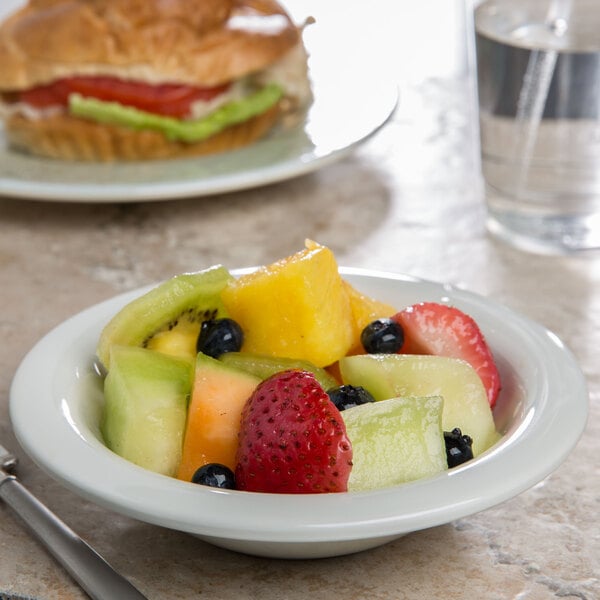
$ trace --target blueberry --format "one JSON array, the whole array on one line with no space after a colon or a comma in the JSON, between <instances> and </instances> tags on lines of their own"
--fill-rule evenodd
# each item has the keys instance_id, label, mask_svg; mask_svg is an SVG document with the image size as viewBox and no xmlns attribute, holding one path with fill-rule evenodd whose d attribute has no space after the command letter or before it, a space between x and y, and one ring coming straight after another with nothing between
<instances>
[{"instance_id":1,"label":"blueberry","mask_svg":"<svg viewBox=\"0 0 600 600\"><path fill-rule=\"evenodd\" d=\"M459 465L473 458L472 445L472 438L467 435L463 435L461 430L458 427L449 432L444 432L444 439L446 447L447 461L448 467L451 468Z\"/></svg>"},{"instance_id":2,"label":"blueberry","mask_svg":"<svg viewBox=\"0 0 600 600\"><path fill-rule=\"evenodd\" d=\"M233 320L229 318L221 318L205 321L202 323L197 342L197 351L217 359L222 354L229 352L236 352L241 349L243 341L243 333L241 327Z\"/></svg>"},{"instance_id":3,"label":"blueberry","mask_svg":"<svg viewBox=\"0 0 600 600\"><path fill-rule=\"evenodd\" d=\"M372 395L362 387L358 386L344 385L332 388L327 391L329 397L336 407L341 411L366 403L375 401Z\"/></svg>"},{"instance_id":4,"label":"blueberry","mask_svg":"<svg viewBox=\"0 0 600 600\"><path fill-rule=\"evenodd\" d=\"M192 483L223 489L235 489L235 477L233 471L226 466L218 463L208 463L197 469L192 477Z\"/></svg>"},{"instance_id":5,"label":"blueberry","mask_svg":"<svg viewBox=\"0 0 600 600\"><path fill-rule=\"evenodd\" d=\"M403 345L404 339L404 333L400 324L390 318L381 318L372 322L365 327L361 334L361 342L366 352L370 354L393 353L397 353Z\"/></svg>"}]
</instances>

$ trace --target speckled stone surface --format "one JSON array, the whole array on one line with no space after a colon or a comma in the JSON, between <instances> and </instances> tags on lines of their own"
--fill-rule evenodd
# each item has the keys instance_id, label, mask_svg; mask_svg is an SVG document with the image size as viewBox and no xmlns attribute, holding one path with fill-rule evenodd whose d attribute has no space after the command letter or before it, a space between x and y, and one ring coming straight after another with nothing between
<instances>
[{"instance_id":1,"label":"speckled stone surface","mask_svg":"<svg viewBox=\"0 0 600 600\"><path fill-rule=\"evenodd\" d=\"M427 0L418 11L395 15L412 23L402 39L395 38L401 101L392 123L350 157L310 175L272 186L226 195L160 203L107 205L49 203L2 198L0 207L0 441L19 453L21 480L151 599L188 600L193 598L285 600L323 599L489 599L542 600L555 598L600 599L600 421L600 257L554 258L526 254L497 242L486 234L471 89L462 61L465 31L450 18L446 37L426 34L427 11L440 10L444 0ZM41 336L75 312L125 290L218 262L233 267L265 263L297 251L308 236L332 247L342 265L393 271L451 283L493 298L549 327L574 351L589 382L590 415L586 431L573 453L550 477L521 495L494 508L447 525L416 533L371 551L345 557L310 561L281 561L250 557L219 549L188 535L136 522L99 507L64 489L41 471L20 451L7 416L10 381L22 357ZM43 600L77 600L86 596L4 506L0 503L0 595L12 593ZM445 44L455 52L449 59Z\"/></svg>"}]
</instances>

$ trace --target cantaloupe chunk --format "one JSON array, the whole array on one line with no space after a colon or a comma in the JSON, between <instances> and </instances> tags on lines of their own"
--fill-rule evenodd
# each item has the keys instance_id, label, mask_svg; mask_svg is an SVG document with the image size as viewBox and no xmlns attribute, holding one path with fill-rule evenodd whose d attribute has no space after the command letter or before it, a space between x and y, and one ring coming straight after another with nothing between
<instances>
[{"instance_id":1,"label":"cantaloupe chunk","mask_svg":"<svg viewBox=\"0 0 600 600\"><path fill-rule=\"evenodd\" d=\"M339 273L336 260L331 250L308 240L305 249L289 257L263 267L236 280L230 281L222 293L222 300L230 316L239 323L244 332L245 340L241 351L251 353L307 360L319 367L330 365L346 354L354 342L355 329L352 311L346 287Z\"/></svg>"},{"instance_id":2,"label":"cantaloupe chunk","mask_svg":"<svg viewBox=\"0 0 600 600\"><path fill-rule=\"evenodd\" d=\"M195 471L204 464L213 463L223 464L234 470L241 414L244 404L261 380L251 374L232 368L217 360L199 353L197 357L192 391L184 437L182 457L177 473L177 479L190 481Z\"/></svg>"}]
</instances>

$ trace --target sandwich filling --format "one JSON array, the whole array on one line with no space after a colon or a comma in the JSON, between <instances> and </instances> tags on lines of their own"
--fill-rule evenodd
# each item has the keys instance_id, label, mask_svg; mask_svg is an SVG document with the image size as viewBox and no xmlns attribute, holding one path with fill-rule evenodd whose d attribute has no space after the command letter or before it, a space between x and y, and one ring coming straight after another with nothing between
<instances>
[{"instance_id":1,"label":"sandwich filling","mask_svg":"<svg viewBox=\"0 0 600 600\"><path fill-rule=\"evenodd\" d=\"M204 140L228 127L248 120L269 110L284 98L293 99L293 105L300 106L307 104L312 96L307 75L305 50L299 45L269 69L237 81L209 87L172 83L155 84L109 76L76 75L24 90L3 93L0 98L0 111L8 115L17 113L34 120L62 113L78 118L140 130L147 129L158 131L170 140L191 143Z\"/></svg>"},{"instance_id":2,"label":"sandwich filling","mask_svg":"<svg viewBox=\"0 0 600 600\"><path fill-rule=\"evenodd\" d=\"M126 126L135 129L150 129L160 131L170 140L192 143L206 139L228 127L245 121L264 112L276 104L282 97L282 89L275 84L271 84L238 100L232 100L223 104L206 116L198 119L179 119L152 113L129 106L125 106L117 102L108 102L75 94L69 95L69 110L70 114L104 123Z\"/></svg>"},{"instance_id":3,"label":"sandwich filling","mask_svg":"<svg viewBox=\"0 0 600 600\"><path fill-rule=\"evenodd\" d=\"M17 101L25 103L34 108L45 109L51 107L68 108L69 97L74 94L109 102L115 102L157 114L179 118L190 117L192 104L199 101L208 102L226 92L230 86L225 85L208 88L174 84L153 85L137 81L130 81L108 76L77 76L60 79L49 84L34 87L15 94Z\"/></svg>"}]
</instances>

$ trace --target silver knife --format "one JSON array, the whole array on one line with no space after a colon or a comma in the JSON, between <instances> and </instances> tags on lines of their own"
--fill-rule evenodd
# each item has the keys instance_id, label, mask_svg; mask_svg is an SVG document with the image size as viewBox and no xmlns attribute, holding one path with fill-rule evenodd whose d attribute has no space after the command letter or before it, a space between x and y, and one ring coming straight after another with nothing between
<instances>
[{"instance_id":1,"label":"silver knife","mask_svg":"<svg viewBox=\"0 0 600 600\"><path fill-rule=\"evenodd\" d=\"M15 473L17 458L0 444L0 499L4 500L21 518L33 533L46 547L72 577L93 600L148 600L145 596L126 579L115 571L104 559L22 485L17 479Z\"/></svg>"}]
</instances>

